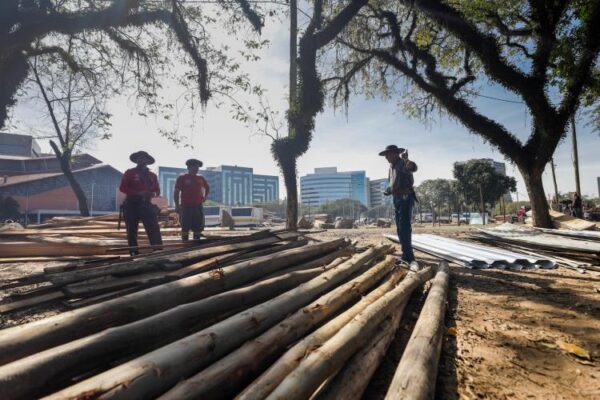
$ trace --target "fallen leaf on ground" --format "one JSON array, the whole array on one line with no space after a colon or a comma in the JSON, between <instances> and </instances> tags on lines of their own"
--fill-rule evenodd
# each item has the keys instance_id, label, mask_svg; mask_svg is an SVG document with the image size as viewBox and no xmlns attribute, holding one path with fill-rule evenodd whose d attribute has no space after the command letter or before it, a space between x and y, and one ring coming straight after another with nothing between
<instances>
[{"instance_id":1,"label":"fallen leaf on ground","mask_svg":"<svg viewBox=\"0 0 600 400\"><path fill-rule=\"evenodd\" d=\"M559 347L554 343L550 342L539 341L538 343L543 346L551 349L555 349Z\"/></svg>"},{"instance_id":2,"label":"fallen leaf on ground","mask_svg":"<svg viewBox=\"0 0 600 400\"><path fill-rule=\"evenodd\" d=\"M455 327L450 327L449 329L448 327L447 333L448 335L457 336L457 328Z\"/></svg>"},{"instance_id":3,"label":"fallen leaf on ground","mask_svg":"<svg viewBox=\"0 0 600 400\"><path fill-rule=\"evenodd\" d=\"M568 343L561 341L557 341L556 344L557 344L559 348L579 357L584 359L591 360L591 357L588 351L579 346L572 343Z\"/></svg>"}]
</instances>

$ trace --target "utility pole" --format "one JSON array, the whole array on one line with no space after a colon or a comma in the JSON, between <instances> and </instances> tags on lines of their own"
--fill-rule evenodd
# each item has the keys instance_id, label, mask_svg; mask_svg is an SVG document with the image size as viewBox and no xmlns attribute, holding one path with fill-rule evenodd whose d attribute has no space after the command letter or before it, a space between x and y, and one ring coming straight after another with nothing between
<instances>
[{"instance_id":1,"label":"utility pole","mask_svg":"<svg viewBox=\"0 0 600 400\"><path fill-rule=\"evenodd\" d=\"M483 225L487 224L486 223L485 212L485 206L483 198L482 187L481 183L479 186L480 197L480 201L482 213L481 213Z\"/></svg>"},{"instance_id":2,"label":"utility pole","mask_svg":"<svg viewBox=\"0 0 600 400\"><path fill-rule=\"evenodd\" d=\"M293 110L297 95L297 0L290 0L290 59L289 82L289 108ZM288 136L293 136L294 132L294 128L288 122Z\"/></svg>"},{"instance_id":3,"label":"utility pole","mask_svg":"<svg viewBox=\"0 0 600 400\"><path fill-rule=\"evenodd\" d=\"M559 196L558 192L556 176L555 171L555 165L552 157L550 161L551 165L551 168L553 180L554 187L555 193L555 204L557 204L558 206L559 200Z\"/></svg>"},{"instance_id":4,"label":"utility pole","mask_svg":"<svg viewBox=\"0 0 600 400\"><path fill-rule=\"evenodd\" d=\"M554 165L554 158L551 158L550 161L550 166L552 169L552 180L554 183L554 202L558 205L559 198L558 197L558 186L556 183L556 165Z\"/></svg>"},{"instance_id":5,"label":"utility pole","mask_svg":"<svg viewBox=\"0 0 600 400\"><path fill-rule=\"evenodd\" d=\"M581 196L580 177L579 173L578 150L576 133L575 120L575 112L571 117L572 136L573 150L573 159L575 174L576 191L579 196Z\"/></svg>"}]
</instances>

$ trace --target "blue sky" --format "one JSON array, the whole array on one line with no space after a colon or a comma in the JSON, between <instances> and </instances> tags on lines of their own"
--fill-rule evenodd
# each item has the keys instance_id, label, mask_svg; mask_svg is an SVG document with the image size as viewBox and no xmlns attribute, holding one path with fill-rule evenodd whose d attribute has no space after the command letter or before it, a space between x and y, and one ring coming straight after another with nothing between
<instances>
[{"instance_id":1,"label":"blue sky","mask_svg":"<svg viewBox=\"0 0 600 400\"><path fill-rule=\"evenodd\" d=\"M394 101L368 100L361 98L353 98L348 111L327 109L317 117L316 128L310 150L298 162L299 176L309 173L316 167L337 166L339 170L365 170L371 179L386 177L388 165L377 153L388 144L396 144L409 149L411 157L420 166L415 178L417 184L425 179L452 178L452 165L455 161L476 158L492 158L499 161L505 161L500 153L454 121L444 117L438 117L428 126L404 116ZM181 135L190 138L185 142L195 148L177 147L158 135L156 121L139 117L127 100L121 98L110 101L110 110L113 114L113 139L95 144L88 152L121 170L131 167L127 155L142 148L154 155L159 166L183 166L186 158L195 157L203 160L205 166L215 166L223 164L253 167L257 174L280 174L270 152L270 138L253 136L241 123L232 120L227 110L217 109L209 104L204 115L193 130L182 124ZM288 29L283 23L273 23L264 29L262 37L271 40L271 46L264 50L262 60L245 66L252 79L267 89L269 102L276 109L285 111L288 80ZM585 195L598 196L597 178L600 174L600 137L585 126L585 121L578 121L578 132L582 190ZM527 112L523 105L482 98L477 98L476 105L483 113L501 122L520 138L526 138L531 127ZM559 191L571 191L575 189L570 137L559 146L555 158ZM32 111L25 102L21 102L14 114L23 133L47 123ZM508 99L519 100L515 96L494 85L486 85L482 94ZM527 197L522 179L516 168L507 163L507 174L517 177L520 200ZM549 169L543 176L547 194L553 192ZM175 97L180 89L173 86L172 93ZM280 196L285 197L282 178ZM190 116L183 114L183 120L188 120Z\"/></svg>"}]
</instances>

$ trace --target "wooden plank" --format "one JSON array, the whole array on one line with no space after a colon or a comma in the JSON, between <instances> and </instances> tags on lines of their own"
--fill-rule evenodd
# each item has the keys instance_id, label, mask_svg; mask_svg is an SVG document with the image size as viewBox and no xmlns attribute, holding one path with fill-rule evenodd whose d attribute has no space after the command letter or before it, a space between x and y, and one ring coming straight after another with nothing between
<instances>
[{"instance_id":1,"label":"wooden plank","mask_svg":"<svg viewBox=\"0 0 600 400\"><path fill-rule=\"evenodd\" d=\"M35 306L39 306L48 303L57 301L60 299L65 298L65 294L57 290L55 291L38 296L18 301L8 303L0 304L0 314L3 314L14 311Z\"/></svg>"}]
</instances>

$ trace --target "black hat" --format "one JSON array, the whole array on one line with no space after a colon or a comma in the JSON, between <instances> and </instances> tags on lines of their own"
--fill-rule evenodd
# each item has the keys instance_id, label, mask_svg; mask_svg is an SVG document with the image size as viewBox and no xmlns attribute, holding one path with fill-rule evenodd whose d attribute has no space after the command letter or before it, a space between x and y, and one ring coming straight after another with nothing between
<instances>
[{"instance_id":1,"label":"black hat","mask_svg":"<svg viewBox=\"0 0 600 400\"><path fill-rule=\"evenodd\" d=\"M198 165L196 166L201 167L203 166L203 162L197 159L188 159L186 162L186 166Z\"/></svg>"},{"instance_id":2,"label":"black hat","mask_svg":"<svg viewBox=\"0 0 600 400\"><path fill-rule=\"evenodd\" d=\"M383 156L387 153L394 152L392 153L397 153L399 154L404 152L406 150L402 148L399 148L395 145L388 145L385 150L381 151L378 155Z\"/></svg>"},{"instance_id":3,"label":"black hat","mask_svg":"<svg viewBox=\"0 0 600 400\"><path fill-rule=\"evenodd\" d=\"M155 159L145 151L137 151L139 152L132 153L129 158L133 162L137 164L141 158L145 158L148 160L147 164L150 165L154 163Z\"/></svg>"}]
</instances>

